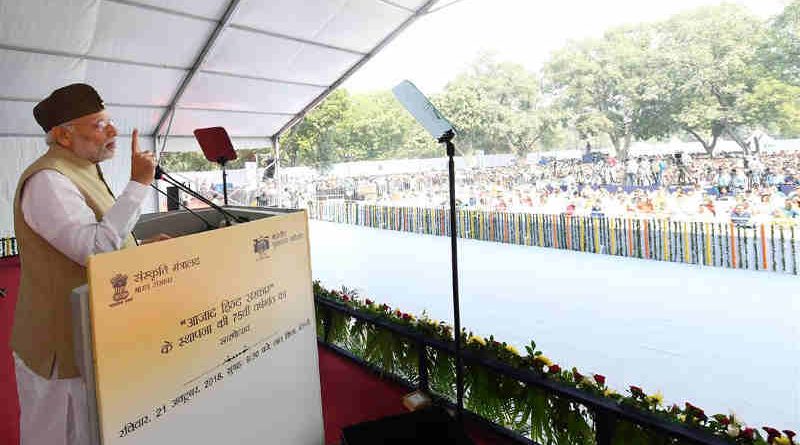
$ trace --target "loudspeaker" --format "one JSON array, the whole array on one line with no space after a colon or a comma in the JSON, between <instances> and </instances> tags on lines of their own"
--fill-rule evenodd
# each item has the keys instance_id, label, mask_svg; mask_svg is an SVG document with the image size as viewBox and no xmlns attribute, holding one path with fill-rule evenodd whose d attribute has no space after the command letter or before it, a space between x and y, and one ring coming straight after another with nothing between
<instances>
[{"instance_id":1,"label":"loudspeaker","mask_svg":"<svg viewBox=\"0 0 800 445\"><path fill-rule=\"evenodd\" d=\"M430 407L422 410L358 424L343 429L342 436L342 445L372 445L376 444L389 445L433 444L444 445L448 444L457 445L474 445L474 443L465 433L462 426L443 409L439 407Z\"/></svg>"},{"instance_id":2,"label":"loudspeaker","mask_svg":"<svg viewBox=\"0 0 800 445\"><path fill-rule=\"evenodd\" d=\"M177 187L173 186L169 186L166 188L167 200L167 211L179 210L180 195L180 191Z\"/></svg>"}]
</instances>

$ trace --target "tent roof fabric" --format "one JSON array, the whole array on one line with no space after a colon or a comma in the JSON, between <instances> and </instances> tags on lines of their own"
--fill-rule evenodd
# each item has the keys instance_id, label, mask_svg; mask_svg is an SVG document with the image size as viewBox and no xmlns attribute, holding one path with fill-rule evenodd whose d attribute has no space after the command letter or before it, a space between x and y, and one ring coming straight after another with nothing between
<instances>
[{"instance_id":1,"label":"tent roof fabric","mask_svg":"<svg viewBox=\"0 0 800 445\"><path fill-rule=\"evenodd\" d=\"M197 148L188 138L195 128L223 125L235 142L263 145L289 128L418 17L428 11L436 0L171 0L69 0L54 2L47 0L0 0L0 98L0 138L42 136L32 116L32 107L54 89L75 82L91 83L100 93L124 136L139 128L141 134L154 137L168 134L166 150L180 151Z\"/></svg>"}]
</instances>

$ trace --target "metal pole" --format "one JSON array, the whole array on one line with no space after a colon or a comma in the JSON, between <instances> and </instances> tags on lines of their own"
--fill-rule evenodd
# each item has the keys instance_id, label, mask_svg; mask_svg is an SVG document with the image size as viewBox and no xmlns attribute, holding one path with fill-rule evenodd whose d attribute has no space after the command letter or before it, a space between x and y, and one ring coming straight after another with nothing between
<instances>
[{"instance_id":1,"label":"metal pole","mask_svg":"<svg viewBox=\"0 0 800 445\"><path fill-rule=\"evenodd\" d=\"M279 137L276 137L271 140L273 148L274 170L274 174L273 178L277 180L279 176L280 158L280 146Z\"/></svg>"},{"instance_id":2,"label":"metal pole","mask_svg":"<svg viewBox=\"0 0 800 445\"><path fill-rule=\"evenodd\" d=\"M429 378L427 352L427 348L426 344L422 341L417 341L416 343L418 358L418 374L419 378L418 383L418 389L425 391L429 391Z\"/></svg>"},{"instance_id":3,"label":"metal pole","mask_svg":"<svg viewBox=\"0 0 800 445\"><path fill-rule=\"evenodd\" d=\"M158 213L161 211L160 206L160 200L158 192L157 193L154 189L151 195L153 206L153 213ZM153 152L155 156L157 163L160 163L162 153L158 149L158 136L154 134L152 137L153 143ZM157 185L159 181L154 180L153 184Z\"/></svg>"},{"instance_id":4,"label":"metal pole","mask_svg":"<svg viewBox=\"0 0 800 445\"><path fill-rule=\"evenodd\" d=\"M228 205L228 201L227 180L227 173L224 161L222 164L221 162L223 177L223 189L224 205L226 206Z\"/></svg>"},{"instance_id":5,"label":"metal pole","mask_svg":"<svg viewBox=\"0 0 800 445\"><path fill-rule=\"evenodd\" d=\"M276 187L278 191L278 195L283 202L283 185L280 179L279 165L280 155L280 144L279 140L281 136L279 133L271 138L271 142L273 150L272 158L274 167L273 174L272 178Z\"/></svg>"},{"instance_id":6,"label":"metal pole","mask_svg":"<svg viewBox=\"0 0 800 445\"><path fill-rule=\"evenodd\" d=\"M451 130L440 138L439 143L445 143L448 157L450 218L451 260L453 301L454 323L455 355L456 362L457 418L459 422L463 422L463 403L464 389L463 366L461 354L461 333L460 312L457 255L457 237L455 189L455 175L454 158L455 148L452 142L454 134Z\"/></svg>"}]
</instances>

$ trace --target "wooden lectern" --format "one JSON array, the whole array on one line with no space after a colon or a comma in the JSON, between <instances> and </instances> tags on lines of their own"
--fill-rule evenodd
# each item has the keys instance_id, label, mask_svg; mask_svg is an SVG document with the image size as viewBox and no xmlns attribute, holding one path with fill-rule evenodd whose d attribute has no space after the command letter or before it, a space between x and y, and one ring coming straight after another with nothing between
<instances>
[{"instance_id":1,"label":"wooden lectern","mask_svg":"<svg viewBox=\"0 0 800 445\"><path fill-rule=\"evenodd\" d=\"M195 445L238 444L322 444L324 439L311 276L307 215L305 211L255 208L225 207L230 212L250 222L208 230L204 221L184 210L143 216L134 231L139 239L159 233L170 234L174 239L90 257L87 285L75 290L72 296L77 360L87 385L93 445L190 443ZM214 209L200 209L199 214L215 226L224 225L224 218Z\"/></svg>"}]
</instances>

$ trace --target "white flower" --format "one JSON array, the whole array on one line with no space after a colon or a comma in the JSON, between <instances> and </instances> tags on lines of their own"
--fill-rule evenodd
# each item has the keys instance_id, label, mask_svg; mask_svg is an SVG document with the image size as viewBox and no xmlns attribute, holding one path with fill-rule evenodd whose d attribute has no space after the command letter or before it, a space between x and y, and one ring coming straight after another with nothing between
<instances>
[{"instance_id":1,"label":"white flower","mask_svg":"<svg viewBox=\"0 0 800 445\"><path fill-rule=\"evenodd\" d=\"M734 438L738 437L741 431L738 426L732 423L728 425L727 432L728 436Z\"/></svg>"}]
</instances>

